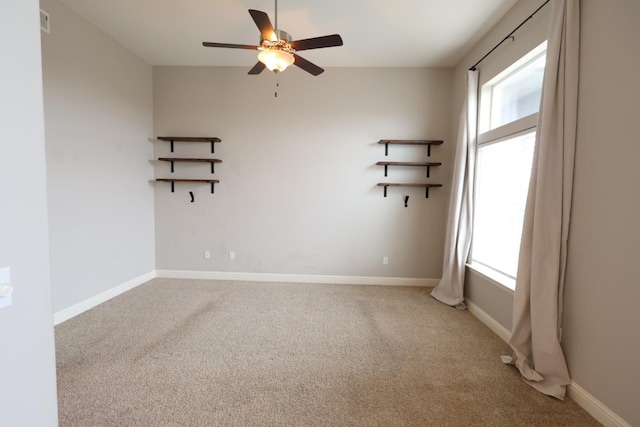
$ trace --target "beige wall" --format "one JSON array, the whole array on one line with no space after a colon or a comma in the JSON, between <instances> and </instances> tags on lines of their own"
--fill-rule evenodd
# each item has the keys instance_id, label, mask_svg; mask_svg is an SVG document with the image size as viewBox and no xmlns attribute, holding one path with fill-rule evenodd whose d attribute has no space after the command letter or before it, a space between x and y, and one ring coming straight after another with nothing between
<instances>
[{"instance_id":1,"label":"beige wall","mask_svg":"<svg viewBox=\"0 0 640 427\"><path fill-rule=\"evenodd\" d=\"M384 147L376 143L380 138L418 138L445 139L445 145L433 149L432 159L447 165L432 171L432 182L442 182L449 174L450 131L449 100L452 76L449 69L330 69L318 78L293 68L280 75L279 98L274 98L275 76L266 72L259 76L248 76L246 68L154 67L155 135L205 135L222 137L222 143L216 145L216 156L224 162L216 168L215 178L221 180L212 196L207 185L177 184L175 194L170 192L169 184L156 184L157 269L259 273L437 278L441 275L444 217L449 187L433 190L428 200L421 189L390 189L386 199L377 183L385 181L383 168L374 164L384 158ZM426 147L391 147L389 159L426 160ZM425 168L391 168L388 180L425 180ZM210 177L207 165L177 164L175 176ZM210 153L207 144L176 145L175 156L196 156ZM157 177L170 177L169 164L156 165ZM156 156L169 155L169 144L156 142ZM408 209L403 206L402 193L410 195ZM236 251L236 261L228 260L228 251ZM209 261L203 258L204 249L212 251ZM189 191L195 192L195 203L190 203ZM389 257L389 265L382 265L383 256Z\"/></svg>"},{"instance_id":2,"label":"beige wall","mask_svg":"<svg viewBox=\"0 0 640 427\"><path fill-rule=\"evenodd\" d=\"M637 271L638 259L640 255L640 168L638 162L640 151L637 124L640 113L640 85L637 79L640 74L640 31L636 20L640 15L640 2L633 0L617 0L609 2L582 0L582 17L579 107L574 192L568 258L563 342L572 378L632 425L640 425L640 410L638 395L640 376L637 364L640 359L640 311L636 308L640 297L640 282Z\"/></svg>"},{"instance_id":3,"label":"beige wall","mask_svg":"<svg viewBox=\"0 0 640 427\"><path fill-rule=\"evenodd\" d=\"M215 178L221 181L211 196L208 185L178 184L174 194L167 183L156 184L156 234L157 268L202 271L232 271L256 273L440 278L445 217L451 161L450 115L451 71L447 69L364 69L332 68L316 78L294 67L281 75L278 99L274 97L275 75L265 72L259 76L248 76L245 68L154 67L154 125L156 135L209 135L222 137L222 143L216 145L216 156L224 161L216 169ZM431 181L447 183L446 188L433 190L428 200L421 189L390 189L387 199L376 183L385 181L382 168L374 163L385 159L383 146L376 144L380 138L412 138L445 139L445 145L434 148L431 160L444 162L444 167L433 169ZM425 147L391 147L389 159L426 160ZM425 168L391 168L387 180L425 180ZM207 165L176 164L176 176L210 177ZM185 144L176 146L175 156L208 155L208 145ZM156 164L156 177L170 177L169 164ZM170 153L168 143L155 143L156 157ZM408 209L403 205L403 193L410 195ZM228 251L236 251L236 261L228 260ZM211 259L205 261L202 251L211 250ZM189 191L195 192L195 203L190 203ZM383 256L389 257L389 265L382 265Z\"/></svg>"},{"instance_id":4,"label":"beige wall","mask_svg":"<svg viewBox=\"0 0 640 427\"><path fill-rule=\"evenodd\" d=\"M155 184L157 267L162 269L419 277L439 278L454 131L459 117L464 71L535 9L530 1L521 1L452 71L407 69L331 69L316 79L294 69L280 77L280 97L273 99L273 76L248 77L245 69L160 67L154 70L154 103L152 107L150 68L53 0L42 0L52 16L52 34L43 40L52 279L58 311L154 268L153 164L148 160L168 152L167 144L146 142L154 134L214 134L223 138L215 153L224 161L214 176L222 181L211 196L206 186L179 185L173 195L166 184ZM583 0L580 104L574 198L566 290L563 343L573 380L631 424L640 424L640 413L636 403L640 342L634 329L640 318L634 305L640 296L633 264L638 253L640 202L636 196L640 173L635 163L640 153L634 121L639 115L640 86L631 82L640 72L639 35L634 18L640 15L640 4L632 0ZM12 424L55 425L55 382L43 146L36 3L13 0L0 6L0 33L12 44L1 44L7 63L0 83L10 96L0 98L2 126L9 137L1 146L0 171L2 201L13 208L1 210L0 266L11 265L15 289L13 306L0 311L0 339L14 350L0 353L2 364L15 367L2 377L3 420ZM375 162L384 159L382 148L374 142L381 138L444 138L446 145L434 150L433 160L442 160L446 166L433 171L433 179L447 184L425 201L420 190L392 190L385 200L376 184L384 179ZM512 294L470 274L468 297L508 329ZM545 13L493 55L486 68L533 48L547 25ZM423 158L423 150L395 147L391 151L395 159ZM422 171L392 169L390 179L421 179ZM177 174L209 176L200 168L176 164ZM202 155L206 148L188 144L175 155ZM155 164L156 176L168 176L168 164ZM410 194L409 209L402 206L403 193ZM194 191L197 202L191 205L187 191ZM229 250L236 251L237 261L228 261ZM390 256L390 265L382 266L381 256ZM212 252L210 261L201 256L206 248ZM156 122L151 133L151 110ZM20 110L11 99L21 99ZM37 407L31 405L37 389Z\"/></svg>"},{"instance_id":5,"label":"beige wall","mask_svg":"<svg viewBox=\"0 0 640 427\"><path fill-rule=\"evenodd\" d=\"M564 310L563 346L573 381L633 426L640 425L640 410L637 397L640 374L636 367L640 354L640 341L636 330L640 320L640 315L635 306L640 297L640 288L635 269L640 248L640 200L637 185L640 181L640 169L637 165L640 151L635 123L640 115L640 85L635 81L640 72L640 57L637 53L640 37L636 21L640 13L640 3L632 0L618 0L607 2L596 0L581 0L581 50L578 129L574 189ZM469 299L506 328L511 328L512 293L493 284L473 272L467 275L466 294ZM537 7L531 1L520 1L507 15L456 68L453 116L458 117L462 93L461 77L466 69ZM503 62L508 56L508 50L545 29L545 22L529 22L516 36L516 40L490 57L492 61ZM522 53L528 49L523 42Z\"/></svg>"},{"instance_id":6,"label":"beige wall","mask_svg":"<svg viewBox=\"0 0 640 427\"><path fill-rule=\"evenodd\" d=\"M59 312L155 269L154 242L153 185L149 182L153 175L151 160L153 146L149 140L152 135L152 68L56 0L41 0L41 7L50 14L51 33L42 35L47 167L51 255L51 277L53 289L54 311Z\"/></svg>"},{"instance_id":7,"label":"beige wall","mask_svg":"<svg viewBox=\"0 0 640 427\"><path fill-rule=\"evenodd\" d=\"M49 257L45 163L44 128L38 2L34 0L9 0L0 2L0 55L2 62L0 69L0 127L2 134L0 145L0 268L10 266L13 287L12 305L0 310L0 424L4 426L57 426L57 412L51 291L49 275Z\"/></svg>"}]
</instances>

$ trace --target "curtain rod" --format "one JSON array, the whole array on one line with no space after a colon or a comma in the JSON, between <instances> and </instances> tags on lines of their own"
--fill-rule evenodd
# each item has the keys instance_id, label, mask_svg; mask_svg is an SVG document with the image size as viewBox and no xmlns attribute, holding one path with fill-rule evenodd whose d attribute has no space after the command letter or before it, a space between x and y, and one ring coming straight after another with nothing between
<instances>
[{"instance_id":1,"label":"curtain rod","mask_svg":"<svg viewBox=\"0 0 640 427\"><path fill-rule=\"evenodd\" d=\"M495 46L477 62L473 66L468 69L471 71L475 71L477 66L486 58L492 53L503 43L508 39L513 38L513 34L542 9L550 0L547 0L527 18L522 22L512 31L501 41Z\"/></svg>"}]
</instances>

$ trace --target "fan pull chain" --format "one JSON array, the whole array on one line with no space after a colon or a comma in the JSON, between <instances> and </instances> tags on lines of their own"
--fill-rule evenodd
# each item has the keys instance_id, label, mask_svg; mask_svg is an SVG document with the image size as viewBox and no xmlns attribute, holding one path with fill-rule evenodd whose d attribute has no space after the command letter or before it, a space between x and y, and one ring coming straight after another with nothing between
<instances>
[{"instance_id":1,"label":"fan pull chain","mask_svg":"<svg viewBox=\"0 0 640 427\"><path fill-rule=\"evenodd\" d=\"M278 96L279 81L279 77L277 71L276 74L276 89L274 95L275 98L279 97Z\"/></svg>"}]
</instances>

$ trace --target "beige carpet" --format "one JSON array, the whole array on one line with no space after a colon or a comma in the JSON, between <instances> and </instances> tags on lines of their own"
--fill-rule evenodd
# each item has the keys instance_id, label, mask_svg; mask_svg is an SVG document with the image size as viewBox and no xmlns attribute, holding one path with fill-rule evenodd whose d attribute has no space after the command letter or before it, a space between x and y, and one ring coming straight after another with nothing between
<instances>
[{"instance_id":1,"label":"beige carpet","mask_svg":"<svg viewBox=\"0 0 640 427\"><path fill-rule=\"evenodd\" d=\"M587 426L599 424L571 400L560 402L540 394L522 382L513 367L502 365L499 355L508 353L508 347L468 312L451 309L430 298L428 288L258 283L156 279L55 327L60 426L528 426Z\"/></svg>"}]
</instances>

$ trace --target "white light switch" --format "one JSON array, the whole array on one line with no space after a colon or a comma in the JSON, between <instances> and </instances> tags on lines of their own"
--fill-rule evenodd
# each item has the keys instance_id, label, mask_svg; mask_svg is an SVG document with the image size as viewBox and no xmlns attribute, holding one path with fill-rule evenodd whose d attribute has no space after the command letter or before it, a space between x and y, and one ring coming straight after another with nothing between
<instances>
[{"instance_id":1,"label":"white light switch","mask_svg":"<svg viewBox=\"0 0 640 427\"><path fill-rule=\"evenodd\" d=\"M0 309L10 306L12 303L12 298L11 294L13 289L11 285L10 271L10 267L2 267L0 270Z\"/></svg>"}]
</instances>

